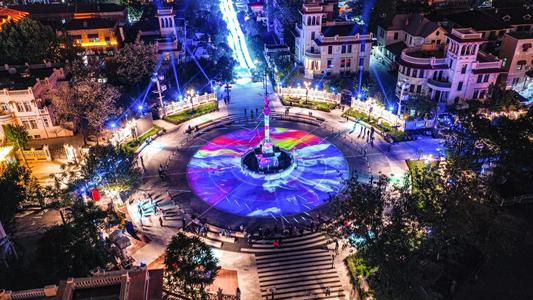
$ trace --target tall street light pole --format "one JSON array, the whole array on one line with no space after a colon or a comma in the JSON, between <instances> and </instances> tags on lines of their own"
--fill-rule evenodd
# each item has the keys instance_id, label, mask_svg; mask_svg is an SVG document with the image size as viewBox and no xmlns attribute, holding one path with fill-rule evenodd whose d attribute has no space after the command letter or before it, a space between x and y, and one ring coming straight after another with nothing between
<instances>
[{"instance_id":1,"label":"tall street light pole","mask_svg":"<svg viewBox=\"0 0 533 300\"><path fill-rule=\"evenodd\" d=\"M305 82L304 83L306 91L306 96L305 102L306 106L308 102L308 97L310 82L307 81Z\"/></svg>"},{"instance_id":2,"label":"tall street light pole","mask_svg":"<svg viewBox=\"0 0 533 300\"><path fill-rule=\"evenodd\" d=\"M161 87L160 80L162 80L163 76L158 76L157 72L154 72L151 78L152 82L156 83L159 101L159 105L160 105L163 116L165 115L165 109L163 101L162 92Z\"/></svg>"},{"instance_id":3,"label":"tall street light pole","mask_svg":"<svg viewBox=\"0 0 533 300\"><path fill-rule=\"evenodd\" d=\"M194 95L195 91L192 89L190 89L187 94L188 94L191 105L191 109L194 114L194 102L193 104Z\"/></svg>"}]
</instances>

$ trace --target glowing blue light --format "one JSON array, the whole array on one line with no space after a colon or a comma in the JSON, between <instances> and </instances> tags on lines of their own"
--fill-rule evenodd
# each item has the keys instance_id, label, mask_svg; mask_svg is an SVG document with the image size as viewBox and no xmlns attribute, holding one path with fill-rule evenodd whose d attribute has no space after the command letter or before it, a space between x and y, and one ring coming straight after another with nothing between
<instances>
[{"instance_id":1,"label":"glowing blue light","mask_svg":"<svg viewBox=\"0 0 533 300\"><path fill-rule=\"evenodd\" d=\"M183 96L180 94L179 96L178 94L178 99L181 100L183 100Z\"/></svg>"},{"instance_id":2,"label":"glowing blue light","mask_svg":"<svg viewBox=\"0 0 533 300\"><path fill-rule=\"evenodd\" d=\"M137 106L139 107L137 107L139 111L142 111L144 107L141 103L140 105Z\"/></svg>"},{"instance_id":3,"label":"glowing blue light","mask_svg":"<svg viewBox=\"0 0 533 300\"><path fill-rule=\"evenodd\" d=\"M116 128L116 126L117 126L115 122L111 122L110 125L111 128Z\"/></svg>"},{"instance_id":4,"label":"glowing blue light","mask_svg":"<svg viewBox=\"0 0 533 300\"><path fill-rule=\"evenodd\" d=\"M335 88L333 87L330 89L334 92L335 92Z\"/></svg>"},{"instance_id":5,"label":"glowing blue light","mask_svg":"<svg viewBox=\"0 0 533 300\"><path fill-rule=\"evenodd\" d=\"M387 108L391 111L393 111L394 107L393 106L389 106L389 108Z\"/></svg>"},{"instance_id":6,"label":"glowing blue light","mask_svg":"<svg viewBox=\"0 0 533 300\"><path fill-rule=\"evenodd\" d=\"M362 98L362 94L360 93L358 93L357 96L358 99L361 99Z\"/></svg>"},{"instance_id":7,"label":"glowing blue light","mask_svg":"<svg viewBox=\"0 0 533 300\"><path fill-rule=\"evenodd\" d=\"M318 83L316 86L315 84L315 89L318 89L319 88Z\"/></svg>"}]
</instances>

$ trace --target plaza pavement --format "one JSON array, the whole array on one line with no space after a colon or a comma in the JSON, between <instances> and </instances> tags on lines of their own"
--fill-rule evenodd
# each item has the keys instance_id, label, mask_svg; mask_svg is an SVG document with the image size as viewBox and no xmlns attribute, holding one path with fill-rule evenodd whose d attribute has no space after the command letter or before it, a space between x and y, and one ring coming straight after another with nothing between
<instances>
[{"instance_id":1,"label":"plaza pavement","mask_svg":"<svg viewBox=\"0 0 533 300\"><path fill-rule=\"evenodd\" d=\"M263 103L262 96L264 90L261 83L238 83L233 85L231 92L231 102L226 106L223 101L219 101L219 111L208 114L178 125L171 124L162 120L156 120L155 124L166 129L167 133L161 136L145 147L139 155L143 157L145 168L142 187L131 197L134 201L142 197L142 192L149 192L156 195L165 195L168 189L174 194L179 193L184 194L191 193L186 182L177 187L173 185L172 181L161 181L158 175L158 169L160 165L167 166L177 156L177 150L184 145L188 137L185 131L189 126L194 127L206 121L228 116L237 117L243 117L245 107L249 116L251 110L257 109L261 111ZM346 155L360 156L360 164L354 168L367 168L372 175L379 173L401 177L407 170L405 159L416 159L422 154L438 154L441 141L432 139L420 139L415 141L398 143L389 148L389 144L376 134L376 139L373 148L361 139L357 139L358 128L352 133L348 133L353 129L354 123L343 118L341 109L336 109L329 113L317 111L312 111L313 115L326 119L325 125L332 132L336 131L345 133L351 141L366 149L367 156L354 152ZM237 270L239 283L242 293L242 299L260 299L260 289L255 259L252 254L238 253L219 249L215 249L215 253L220 259L221 266L226 269ZM132 254L136 264L142 262L149 265L163 254L169 240L180 228L176 226L159 226L157 217L143 218L142 226L138 218L133 220L137 227L150 239L149 243ZM351 290L350 277L342 259L349 253L342 252L335 260L335 265L340 274L342 284L348 296ZM285 110L278 98L270 88L271 110L282 114ZM301 108L291 107L290 113L308 114L311 110Z\"/></svg>"}]
</instances>

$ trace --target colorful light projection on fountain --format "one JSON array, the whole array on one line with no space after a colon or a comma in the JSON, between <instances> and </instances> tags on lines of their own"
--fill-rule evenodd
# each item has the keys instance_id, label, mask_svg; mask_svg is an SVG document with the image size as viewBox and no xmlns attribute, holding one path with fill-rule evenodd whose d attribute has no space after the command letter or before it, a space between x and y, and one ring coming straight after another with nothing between
<instances>
[{"instance_id":1,"label":"colorful light projection on fountain","mask_svg":"<svg viewBox=\"0 0 533 300\"><path fill-rule=\"evenodd\" d=\"M188 180L194 192L204 201L220 210L234 214L251 217L277 217L304 213L320 206L342 189L345 181L349 176L349 166L341 151L332 144L317 136L304 131L282 128L270 128L270 140L272 144L289 152L294 159L293 165L276 173L263 174L251 171L242 165L242 157L264 140L265 131L261 128L254 130L243 129L220 136L212 140L198 150L189 163L187 171Z\"/></svg>"}]
</instances>

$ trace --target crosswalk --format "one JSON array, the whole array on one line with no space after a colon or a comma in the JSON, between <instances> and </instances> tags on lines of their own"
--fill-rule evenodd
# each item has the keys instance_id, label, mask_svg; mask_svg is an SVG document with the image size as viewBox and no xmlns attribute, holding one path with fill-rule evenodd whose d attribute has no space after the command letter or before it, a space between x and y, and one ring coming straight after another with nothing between
<instances>
[{"instance_id":1,"label":"crosswalk","mask_svg":"<svg viewBox=\"0 0 533 300\"><path fill-rule=\"evenodd\" d=\"M324 247L327 241L322 233L311 233L299 237L283 240L281 247L275 247L268 243L256 243L251 246L255 254L262 299L268 299L345 299L345 293L338 274L334 266L332 253Z\"/></svg>"}]
</instances>

